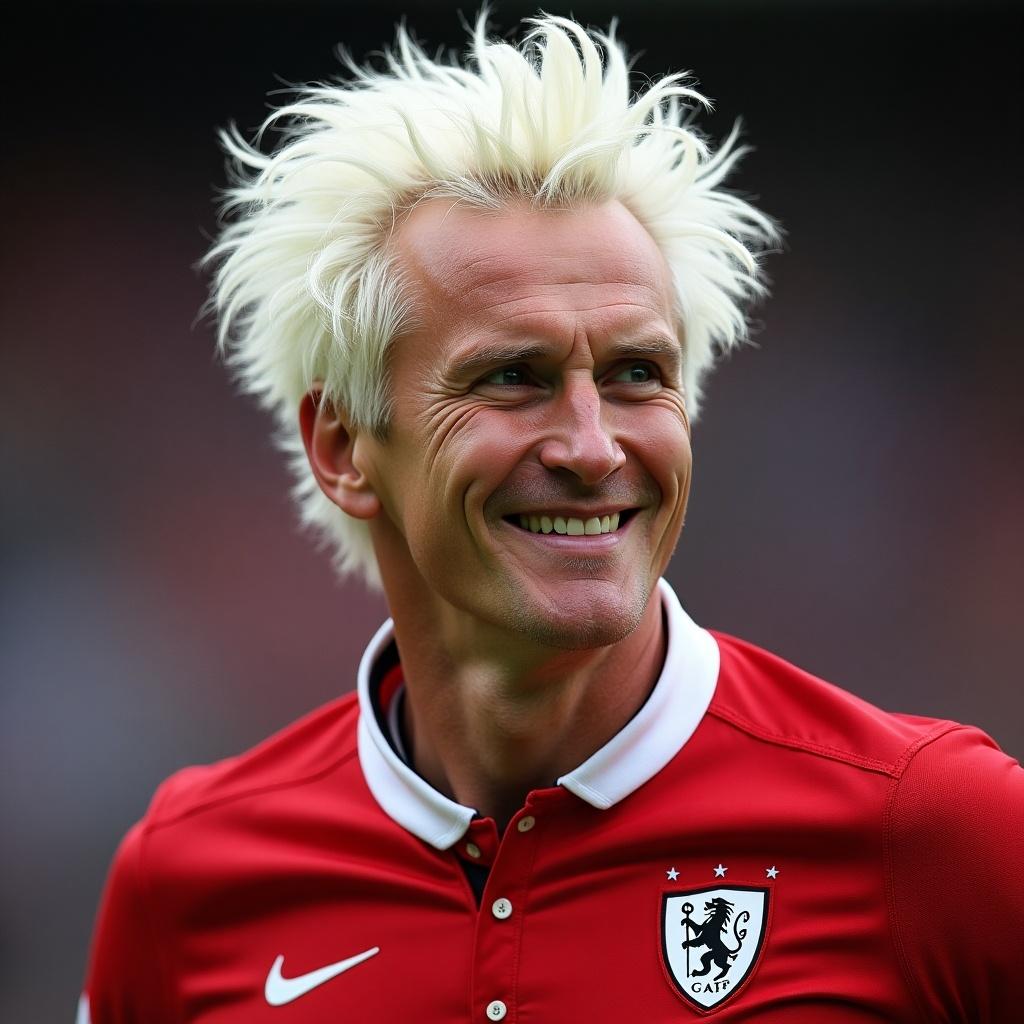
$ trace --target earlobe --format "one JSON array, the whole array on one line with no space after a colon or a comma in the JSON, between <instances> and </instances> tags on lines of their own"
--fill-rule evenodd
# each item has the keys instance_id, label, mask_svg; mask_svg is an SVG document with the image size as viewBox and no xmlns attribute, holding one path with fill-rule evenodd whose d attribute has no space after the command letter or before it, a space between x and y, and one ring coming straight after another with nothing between
<instances>
[{"instance_id":1,"label":"earlobe","mask_svg":"<svg viewBox=\"0 0 1024 1024\"><path fill-rule=\"evenodd\" d=\"M356 450L359 439L359 431L351 427L342 410L323 400L321 390L312 390L304 396L299 412L300 426L308 461L320 488L329 499L351 517L367 520L373 518L381 511L381 504L371 482L357 465Z\"/></svg>"}]
</instances>

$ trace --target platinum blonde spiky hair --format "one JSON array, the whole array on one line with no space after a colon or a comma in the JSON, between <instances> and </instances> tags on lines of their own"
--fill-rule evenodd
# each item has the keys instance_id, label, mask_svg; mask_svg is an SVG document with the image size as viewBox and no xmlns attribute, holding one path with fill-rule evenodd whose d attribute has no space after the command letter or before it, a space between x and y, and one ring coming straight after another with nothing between
<instances>
[{"instance_id":1,"label":"platinum blonde spiky hair","mask_svg":"<svg viewBox=\"0 0 1024 1024\"><path fill-rule=\"evenodd\" d=\"M210 300L219 317L218 345L244 386L272 411L297 481L295 493L304 523L317 528L332 545L339 572L360 572L372 586L381 583L366 523L347 516L320 491L306 461L297 412L304 395L321 381L323 399L346 409L354 425L384 437L390 412L386 355L391 341L410 326L412 313L388 243L403 213L425 197L444 196L487 209L517 201L562 208L616 199L623 203L654 238L672 270L684 357L684 384L691 418L699 411L702 382L717 351L728 351L748 335L744 306L766 290L756 255L777 237L773 223L744 200L720 188L743 149L736 146L736 127L715 154L691 124L692 108L710 105L679 73L666 76L632 96L627 55L613 35L587 31L565 17L539 16L518 47L487 39L485 11L474 24L466 66L430 59L401 26L382 71L358 66L346 58L351 80L307 88L268 117L251 146L234 127L220 135L234 169L223 212L226 225L205 260L218 264ZM269 128L281 129L283 142L268 156L259 147Z\"/></svg>"}]
</instances>

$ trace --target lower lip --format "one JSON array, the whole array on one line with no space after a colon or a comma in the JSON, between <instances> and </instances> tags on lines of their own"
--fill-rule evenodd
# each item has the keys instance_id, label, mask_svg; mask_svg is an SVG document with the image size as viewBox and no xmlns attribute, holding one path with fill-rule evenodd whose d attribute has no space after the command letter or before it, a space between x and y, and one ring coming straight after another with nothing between
<instances>
[{"instance_id":1,"label":"lower lip","mask_svg":"<svg viewBox=\"0 0 1024 1024\"><path fill-rule=\"evenodd\" d=\"M608 533L588 535L574 535L551 533L535 533L515 526L502 519L502 525L525 539L543 544L552 549L575 554L597 554L613 550L620 542L635 519L633 515L616 530Z\"/></svg>"}]
</instances>

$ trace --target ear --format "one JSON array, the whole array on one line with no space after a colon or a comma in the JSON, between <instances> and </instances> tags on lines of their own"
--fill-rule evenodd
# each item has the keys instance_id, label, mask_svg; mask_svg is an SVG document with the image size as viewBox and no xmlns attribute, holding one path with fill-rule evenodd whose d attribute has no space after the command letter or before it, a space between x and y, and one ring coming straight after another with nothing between
<instances>
[{"instance_id":1,"label":"ear","mask_svg":"<svg viewBox=\"0 0 1024 1024\"><path fill-rule=\"evenodd\" d=\"M358 431L351 428L343 411L322 399L322 391L315 389L305 395L300 407L300 427L307 456L313 473L323 493L348 515L358 519L373 519L381 510L381 503L370 481L357 466L356 450L359 440Z\"/></svg>"}]
</instances>

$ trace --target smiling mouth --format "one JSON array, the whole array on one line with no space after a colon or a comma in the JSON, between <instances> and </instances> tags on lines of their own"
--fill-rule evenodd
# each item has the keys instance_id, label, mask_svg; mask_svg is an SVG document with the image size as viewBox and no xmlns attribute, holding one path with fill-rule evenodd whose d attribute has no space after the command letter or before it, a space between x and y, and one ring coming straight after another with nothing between
<instances>
[{"instance_id":1,"label":"smiling mouth","mask_svg":"<svg viewBox=\"0 0 1024 1024\"><path fill-rule=\"evenodd\" d=\"M593 536L615 532L627 523L637 509L628 509L608 515L587 518L558 515L530 514L513 515L505 517L505 521L525 531L536 534L555 534L571 536Z\"/></svg>"}]
</instances>

